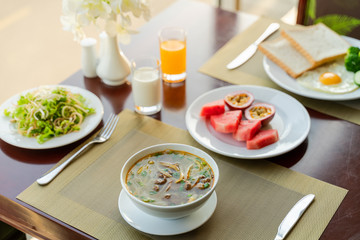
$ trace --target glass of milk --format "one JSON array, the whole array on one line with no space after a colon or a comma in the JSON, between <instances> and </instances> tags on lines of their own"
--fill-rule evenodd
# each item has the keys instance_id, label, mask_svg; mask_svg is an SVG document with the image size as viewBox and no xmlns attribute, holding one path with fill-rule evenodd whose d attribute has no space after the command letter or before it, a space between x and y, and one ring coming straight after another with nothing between
<instances>
[{"instance_id":1,"label":"glass of milk","mask_svg":"<svg viewBox=\"0 0 360 240\"><path fill-rule=\"evenodd\" d=\"M131 74L132 90L134 99L135 107L135 111L141 114L147 115L151 115L156 113L160 111L162 106L161 103L161 91L160 68L160 62L157 58L148 56L143 56L132 60L131 63L132 76Z\"/></svg>"}]
</instances>

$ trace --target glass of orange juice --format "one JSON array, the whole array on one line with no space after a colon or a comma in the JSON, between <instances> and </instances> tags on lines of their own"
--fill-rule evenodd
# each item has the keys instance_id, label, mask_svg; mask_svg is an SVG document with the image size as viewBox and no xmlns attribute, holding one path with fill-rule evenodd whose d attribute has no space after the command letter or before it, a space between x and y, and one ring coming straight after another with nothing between
<instances>
[{"instance_id":1,"label":"glass of orange juice","mask_svg":"<svg viewBox=\"0 0 360 240\"><path fill-rule=\"evenodd\" d=\"M167 27L160 30L159 34L160 54L161 65L162 75L162 79L167 82L173 83L180 82L184 81L186 77L186 32L183 28L177 27Z\"/></svg>"}]
</instances>

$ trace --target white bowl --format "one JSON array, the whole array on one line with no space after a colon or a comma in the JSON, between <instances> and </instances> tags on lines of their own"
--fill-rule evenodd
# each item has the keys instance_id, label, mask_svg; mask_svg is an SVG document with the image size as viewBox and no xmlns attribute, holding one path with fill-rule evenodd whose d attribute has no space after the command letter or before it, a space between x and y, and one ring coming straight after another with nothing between
<instances>
[{"instance_id":1,"label":"white bowl","mask_svg":"<svg viewBox=\"0 0 360 240\"><path fill-rule=\"evenodd\" d=\"M214 159L210 155L203 151L197 148L187 145L183 144L169 143L164 144L160 144L151 146L141 150L130 157L126 162L123 167L121 171L121 182L123 190L136 206L141 210L151 215L162 218L173 219L180 218L189 215L194 212L202 206L210 197L213 193L219 179L219 170L217 165ZM171 206L163 206L155 205L141 201L129 192L126 186L126 175L129 170L133 165L136 162L141 158L149 154L164 150L168 149L183 151L193 154L205 160L209 164L213 171L214 175L214 182L212 187L204 196L189 203L179 205Z\"/></svg>"}]
</instances>

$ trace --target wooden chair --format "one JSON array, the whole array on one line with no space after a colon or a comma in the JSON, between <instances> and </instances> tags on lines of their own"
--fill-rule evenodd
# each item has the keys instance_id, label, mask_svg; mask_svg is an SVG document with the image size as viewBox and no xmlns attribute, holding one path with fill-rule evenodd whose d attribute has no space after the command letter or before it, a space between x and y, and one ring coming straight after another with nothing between
<instances>
[{"instance_id":1,"label":"wooden chair","mask_svg":"<svg viewBox=\"0 0 360 240\"><path fill-rule=\"evenodd\" d=\"M304 25L310 25L315 24L321 22L329 27L339 34L348 36L360 39L360 0L299 0L298 9L297 23Z\"/></svg>"}]
</instances>

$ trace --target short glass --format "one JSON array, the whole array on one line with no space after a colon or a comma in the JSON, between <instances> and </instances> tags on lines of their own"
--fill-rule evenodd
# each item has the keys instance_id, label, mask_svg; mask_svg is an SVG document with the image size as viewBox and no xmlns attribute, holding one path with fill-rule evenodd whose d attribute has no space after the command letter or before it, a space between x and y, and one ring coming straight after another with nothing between
<instances>
[{"instance_id":1,"label":"short glass","mask_svg":"<svg viewBox=\"0 0 360 240\"><path fill-rule=\"evenodd\" d=\"M162 79L167 82L171 83L184 81L186 78L186 32L183 28L173 27L167 27L160 30L159 35L160 52L160 56L162 73Z\"/></svg>"},{"instance_id":2,"label":"short glass","mask_svg":"<svg viewBox=\"0 0 360 240\"><path fill-rule=\"evenodd\" d=\"M156 113L160 111L162 106L161 103L161 91L160 66L160 62L157 58L148 56L144 56L142 57L136 58L131 61L131 68L132 72L131 74L132 90L134 99L135 107L135 111L141 114L147 115L151 115Z\"/></svg>"}]
</instances>

